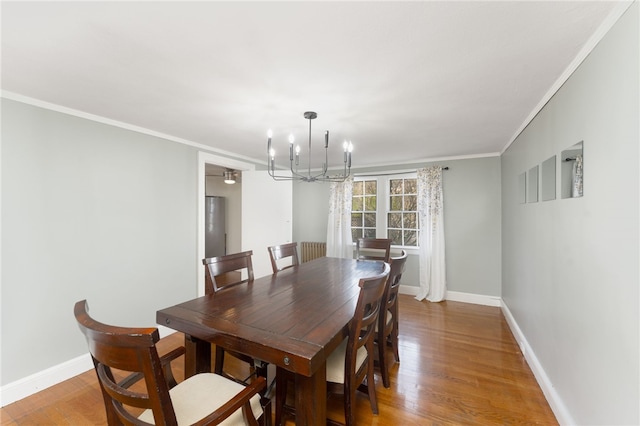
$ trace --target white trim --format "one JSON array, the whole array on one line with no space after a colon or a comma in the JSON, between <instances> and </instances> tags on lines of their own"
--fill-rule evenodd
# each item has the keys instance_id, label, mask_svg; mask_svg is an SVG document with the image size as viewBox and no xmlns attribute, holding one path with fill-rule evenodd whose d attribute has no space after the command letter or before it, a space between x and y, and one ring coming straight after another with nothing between
<instances>
[{"instance_id":1,"label":"white trim","mask_svg":"<svg viewBox=\"0 0 640 426\"><path fill-rule=\"evenodd\" d=\"M93 368L93 364L90 355L87 353L78 357L23 378L3 386L0 389L0 405L3 407L18 400L25 398L42 390L85 372Z\"/></svg>"},{"instance_id":2,"label":"white trim","mask_svg":"<svg viewBox=\"0 0 640 426\"><path fill-rule=\"evenodd\" d=\"M404 285L401 284L398 290L399 294L404 294L414 296L418 295L419 287L416 286Z\"/></svg>"},{"instance_id":3,"label":"white trim","mask_svg":"<svg viewBox=\"0 0 640 426\"><path fill-rule=\"evenodd\" d=\"M205 291L204 286L205 281L204 270L199 259L204 259L205 255L205 217L204 213L205 209L206 193L206 164L211 164L243 171L255 171L255 165L225 157L221 157L210 153L198 151L198 160L197 203L198 207L197 214L197 260L197 296L203 296Z\"/></svg>"},{"instance_id":4,"label":"white trim","mask_svg":"<svg viewBox=\"0 0 640 426\"><path fill-rule=\"evenodd\" d=\"M447 291L446 300L488 306L499 307L502 305L502 301L500 297L477 294L468 293L452 291ZM419 286L401 285L399 289L399 293L414 296L418 294L419 290Z\"/></svg>"},{"instance_id":5,"label":"white trim","mask_svg":"<svg viewBox=\"0 0 640 426\"><path fill-rule=\"evenodd\" d=\"M538 383L542 390L544 395L560 425L574 425L576 424L569 411L559 395L520 328L508 307L503 300L502 307L502 311L514 337L520 348Z\"/></svg>"},{"instance_id":6,"label":"white trim","mask_svg":"<svg viewBox=\"0 0 640 426\"><path fill-rule=\"evenodd\" d=\"M502 155L517 138L520 134L533 120L555 94L571 76L596 46L631 5L633 1L618 3L584 45L573 60L545 94L540 101L523 122L499 154Z\"/></svg>"},{"instance_id":7,"label":"white trim","mask_svg":"<svg viewBox=\"0 0 640 426\"><path fill-rule=\"evenodd\" d=\"M502 305L501 298L497 296L493 296L477 294L460 292L454 291L447 291L446 300L488 306L499 307Z\"/></svg>"},{"instance_id":8,"label":"white trim","mask_svg":"<svg viewBox=\"0 0 640 426\"><path fill-rule=\"evenodd\" d=\"M0 406L3 407L14 402L32 395L38 392L93 369L93 364L89 352L67 361L3 386L0 389ZM157 326L161 339L176 332L175 330L162 326Z\"/></svg>"},{"instance_id":9,"label":"white trim","mask_svg":"<svg viewBox=\"0 0 640 426\"><path fill-rule=\"evenodd\" d=\"M388 163L380 163L365 165L358 165L357 170L382 167L405 165L416 165L424 163L429 163L443 161L466 160L470 159L494 157L499 157L502 152L492 152L488 153L474 154L469 155L449 156L415 159L405 161ZM368 173L363 171L357 172L354 167L354 175ZM387 171L383 172L387 174Z\"/></svg>"},{"instance_id":10,"label":"white trim","mask_svg":"<svg viewBox=\"0 0 640 426\"><path fill-rule=\"evenodd\" d=\"M253 163L266 164L266 160L259 160L228 151L219 149L214 147L196 142L127 123L66 107L44 101L8 91L2 90L0 93L0 97L46 109L70 115L108 125L152 136L193 147L199 149L248 161Z\"/></svg>"}]
</instances>

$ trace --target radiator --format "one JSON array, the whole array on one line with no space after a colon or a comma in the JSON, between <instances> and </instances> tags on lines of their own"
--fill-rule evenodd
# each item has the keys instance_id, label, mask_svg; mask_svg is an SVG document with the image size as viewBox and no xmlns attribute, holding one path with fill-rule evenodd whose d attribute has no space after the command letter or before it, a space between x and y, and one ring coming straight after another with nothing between
<instances>
[{"instance_id":1,"label":"radiator","mask_svg":"<svg viewBox=\"0 0 640 426\"><path fill-rule=\"evenodd\" d=\"M301 258L303 263L317 258L326 256L326 242L301 242Z\"/></svg>"}]
</instances>

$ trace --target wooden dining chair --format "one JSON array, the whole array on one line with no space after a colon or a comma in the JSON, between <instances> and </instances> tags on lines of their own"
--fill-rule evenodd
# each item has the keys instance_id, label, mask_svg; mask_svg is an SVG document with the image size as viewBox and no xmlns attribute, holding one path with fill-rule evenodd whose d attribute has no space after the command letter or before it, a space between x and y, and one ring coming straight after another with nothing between
<instances>
[{"instance_id":1,"label":"wooden dining chair","mask_svg":"<svg viewBox=\"0 0 640 426\"><path fill-rule=\"evenodd\" d=\"M403 250L400 256L391 258L391 266L389 275L382 300L382 306L377 325L375 342L378 350L378 362L381 372L384 388L390 388L389 367L386 360L385 351L388 346L391 347L396 362L400 361L399 357L398 340L398 295L400 282L407 258L407 252Z\"/></svg>"},{"instance_id":2,"label":"wooden dining chair","mask_svg":"<svg viewBox=\"0 0 640 426\"><path fill-rule=\"evenodd\" d=\"M157 351L156 344L159 340L158 328L133 328L112 326L98 322L89 316L86 300L75 303L74 312L78 326L86 338L104 401L108 425L146 425L150 424L165 425L206 424L217 425L225 420L225 424L258 425L258 417L263 425L271 425L271 408L269 400L260 397L259 392L266 387L265 379L259 377L246 387L214 373L203 373L197 374L177 384L171 372L170 362L185 353L184 347L177 348L161 358ZM114 378L124 371L131 374L119 381Z\"/></svg>"},{"instance_id":3,"label":"wooden dining chair","mask_svg":"<svg viewBox=\"0 0 640 426\"><path fill-rule=\"evenodd\" d=\"M299 261L297 247L297 243L295 242L268 247L269 254L273 272L274 274L282 270L299 265ZM280 266L284 262L278 262L282 259L287 259L290 258L290 262L284 266Z\"/></svg>"},{"instance_id":4,"label":"wooden dining chair","mask_svg":"<svg viewBox=\"0 0 640 426\"><path fill-rule=\"evenodd\" d=\"M375 391L374 366L375 350L374 344L375 332L379 314L382 308L382 299L390 271L390 264L384 263L382 273L372 277L359 279L360 290L353 318L350 324L348 335L335 350L331 353L326 362L326 369L327 391L331 393L340 393L344 395L344 413L346 426L355 425L355 414L356 390L367 393L373 414L378 414L377 398ZM276 423L282 422L283 412L294 413L293 407L285 406L288 385L291 381L291 373L278 368L276 391Z\"/></svg>"},{"instance_id":5,"label":"wooden dining chair","mask_svg":"<svg viewBox=\"0 0 640 426\"><path fill-rule=\"evenodd\" d=\"M254 276L252 260L252 250L248 251L210 258L206 258L201 261L205 267L205 294L213 294L228 286L251 282L254 280ZM246 273L247 277L242 280L242 272Z\"/></svg>"},{"instance_id":6,"label":"wooden dining chair","mask_svg":"<svg viewBox=\"0 0 640 426\"><path fill-rule=\"evenodd\" d=\"M356 259L361 260L380 260L389 263L390 259L391 239L358 238L356 242Z\"/></svg>"},{"instance_id":7,"label":"wooden dining chair","mask_svg":"<svg viewBox=\"0 0 640 426\"><path fill-rule=\"evenodd\" d=\"M252 258L252 250L243 252L211 258L207 258L202 261L205 266L205 294L214 294L229 287L245 283L253 283L254 277ZM248 379L241 379L224 372L224 359L226 353L249 364L251 372L262 377L267 377L267 364L242 353L227 350L219 345L215 345L215 360L214 373L244 383ZM243 279L242 274L243 272L247 274L247 278Z\"/></svg>"}]
</instances>

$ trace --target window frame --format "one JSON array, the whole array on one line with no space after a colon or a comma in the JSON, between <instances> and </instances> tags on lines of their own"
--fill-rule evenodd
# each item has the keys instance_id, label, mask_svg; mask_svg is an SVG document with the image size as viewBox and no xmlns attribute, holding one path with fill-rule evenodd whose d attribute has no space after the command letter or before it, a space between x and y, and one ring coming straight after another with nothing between
<instances>
[{"instance_id":1,"label":"window frame","mask_svg":"<svg viewBox=\"0 0 640 426\"><path fill-rule=\"evenodd\" d=\"M400 179L417 179L417 172L390 172L389 174L379 175L366 175L354 177L354 183L360 181L368 181L375 180L377 187L376 225L376 238L388 238L388 214L391 213L390 197L391 195L389 186L391 180ZM392 244L392 248L404 250L408 252L419 251L419 245L413 246L395 245ZM419 217L417 217L418 233L417 244L419 244ZM416 209L416 215L418 214Z\"/></svg>"}]
</instances>

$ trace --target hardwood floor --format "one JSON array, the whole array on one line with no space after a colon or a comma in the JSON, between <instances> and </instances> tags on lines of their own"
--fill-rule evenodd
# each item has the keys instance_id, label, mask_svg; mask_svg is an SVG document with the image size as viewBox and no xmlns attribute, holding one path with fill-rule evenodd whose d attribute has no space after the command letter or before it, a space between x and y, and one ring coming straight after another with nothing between
<instances>
[{"instance_id":1,"label":"hardwood floor","mask_svg":"<svg viewBox=\"0 0 640 426\"><path fill-rule=\"evenodd\" d=\"M553 414L509 329L499 308L453 302L432 303L415 301L412 296L400 295L400 363L391 365L391 389L383 388L380 376L375 376L380 415L374 416L364 395L359 395L356 406L356 418L360 425L484 425L529 424L558 425ZM94 371L92 370L1 409L1 425L105 425L106 421L103 404ZM332 419L343 421L341 397L331 395L328 400L328 414ZM176 333L160 341L159 350L163 353L182 343L182 334ZM182 359L178 359L174 370L179 381L183 377ZM225 368L241 369L243 365L225 361Z\"/></svg>"}]
</instances>

